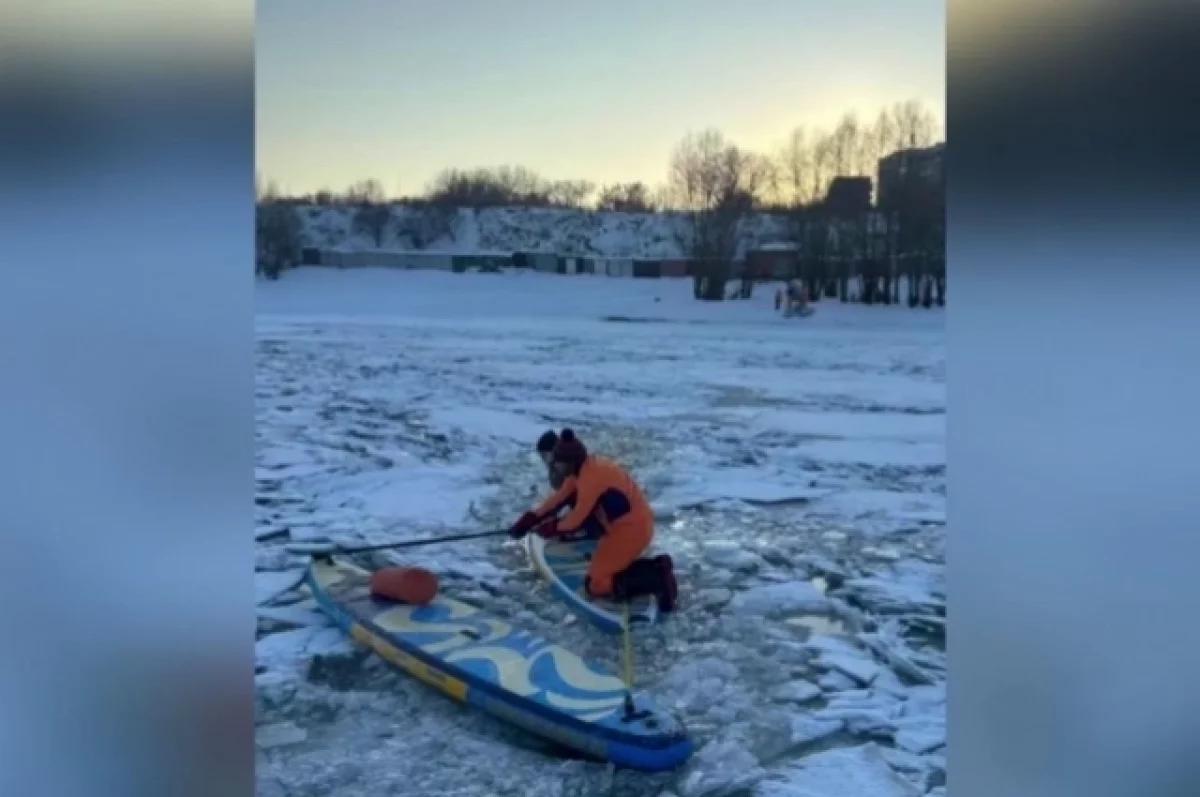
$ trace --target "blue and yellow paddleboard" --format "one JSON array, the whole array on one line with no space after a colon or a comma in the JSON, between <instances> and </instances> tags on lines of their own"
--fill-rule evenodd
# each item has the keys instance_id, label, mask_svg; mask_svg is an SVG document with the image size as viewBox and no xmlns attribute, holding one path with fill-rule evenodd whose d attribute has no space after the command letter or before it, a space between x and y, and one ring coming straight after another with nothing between
<instances>
[{"instance_id":1,"label":"blue and yellow paddleboard","mask_svg":"<svg viewBox=\"0 0 1200 797\"><path fill-rule=\"evenodd\" d=\"M586 756L645 772L675 769L690 756L694 748L681 724L642 695L634 695L634 716L627 717L624 682L607 668L480 611L474 606L440 595L424 607L371 597L369 589L370 572L342 560L314 558L305 579L319 606L354 639L373 650L390 664L459 701L475 706L526 731L566 746Z\"/></svg>"},{"instance_id":2,"label":"blue and yellow paddleboard","mask_svg":"<svg viewBox=\"0 0 1200 797\"><path fill-rule=\"evenodd\" d=\"M625 623L621 604L601 599L589 599L585 592L584 581L591 558L596 548L597 539L588 537L562 538L546 540L535 533L525 537L530 559L557 598L565 602L571 610L605 632L615 634L622 632ZM659 617L656 599L650 595L630 601L630 625L655 622Z\"/></svg>"}]
</instances>

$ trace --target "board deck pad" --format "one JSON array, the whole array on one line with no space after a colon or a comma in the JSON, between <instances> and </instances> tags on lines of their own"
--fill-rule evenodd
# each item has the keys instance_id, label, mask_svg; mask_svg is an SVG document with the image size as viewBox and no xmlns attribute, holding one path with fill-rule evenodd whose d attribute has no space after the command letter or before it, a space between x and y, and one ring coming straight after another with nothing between
<instances>
[{"instance_id":1,"label":"board deck pad","mask_svg":"<svg viewBox=\"0 0 1200 797\"><path fill-rule=\"evenodd\" d=\"M475 705L502 719L588 755L642 770L672 769L690 755L692 746L680 724L642 695L635 695L636 719L627 719L624 708L625 685L606 664L584 659L573 652L443 594L421 607L371 596L368 572L341 560L314 561L306 579L319 604L356 640L371 648L391 664L460 701Z\"/></svg>"},{"instance_id":2,"label":"board deck pad","mask_svg":"<svg viewBox=\"0 0 1200 797\"><path fill-rule=\"evenodd\" d=\"M590 561L598 543L596 538L582 537L548 540L532 533L527 538L528 551L532 561L557 597L567 603L574 612L606 632L619 634L624 628L623 607L617 602L601 599L591 599L585 594L584 581ZM659 617L656 599L652 596L642 596L630 602L630 625L655 623Z\"/></svg>"}]
</instances>

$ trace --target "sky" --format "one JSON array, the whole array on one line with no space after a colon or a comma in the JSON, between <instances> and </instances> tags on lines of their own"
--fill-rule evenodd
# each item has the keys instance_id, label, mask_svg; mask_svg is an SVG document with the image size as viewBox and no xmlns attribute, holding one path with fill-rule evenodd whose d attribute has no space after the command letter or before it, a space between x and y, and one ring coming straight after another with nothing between
<instances>
[{"instance_id":1,"label":"sky","mask_svg":"<svg viewBox=\"0 0 1200 797\"><path fill-rule=\"evenodd\" d=\"M640 180L653 186L665 180L671 149L689 132L715 127L740 146L763 152L775 150L795 127L832 128L847 110L868 122L884 105L915 98L944 120L945 68L945 6L943 0L837 0L607 0L257 0L256 83L257 171L289 194L343 188L358 180L375 177L392 196L420 194L442 169L522 164L548 179L584 179L600 184Z\"/></svg>"}]
</instances>

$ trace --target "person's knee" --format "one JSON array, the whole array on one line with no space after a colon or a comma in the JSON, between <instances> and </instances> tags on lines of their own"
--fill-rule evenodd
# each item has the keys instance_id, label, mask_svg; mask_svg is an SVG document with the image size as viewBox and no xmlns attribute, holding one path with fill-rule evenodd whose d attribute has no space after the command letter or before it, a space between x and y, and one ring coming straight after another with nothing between
<instances>
[{"instance_id":1,"label":"person's knee","mask_svg":"<svg viewBox=\"0 0 1200 797\"><path fill-rule=\"evenodd\" d=\"M593 574L589 574L585 580L585 589L589 597L606 597L612 595L613 585L613 578L612 574L598 573Z\"/></svg>"}]
</instances>

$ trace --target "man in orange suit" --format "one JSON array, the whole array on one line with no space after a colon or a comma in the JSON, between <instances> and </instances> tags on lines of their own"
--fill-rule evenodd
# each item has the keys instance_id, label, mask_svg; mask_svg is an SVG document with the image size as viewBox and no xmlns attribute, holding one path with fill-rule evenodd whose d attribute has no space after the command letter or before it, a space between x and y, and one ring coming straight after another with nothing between
<instances>
[{"instance_id":1,"label":"man in orange suit","mask_svg":"<svg viewBox=\"0 0 1200 797\"><path fill-rule=\"evenodd\" d=\"M628 473L613 461L589 453L571 429L564 429L555 446L552 460L564 468L566 476L560 487L537 508L524 514L510 530L511 537L520 538L532 530L546 538L586 533L599 538L595 553L591 559L585 584L589 596L627 599L642 594L655 594L665 612L673 609L677 590L670 557L664 555L651 560L638 560L653 540L653 513L641 490ZM560 520L557 515L564 509L570 509Z\"/></svg>"}]
</instances>

